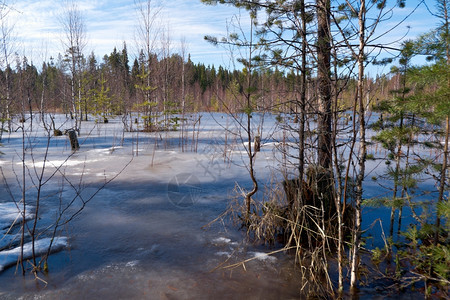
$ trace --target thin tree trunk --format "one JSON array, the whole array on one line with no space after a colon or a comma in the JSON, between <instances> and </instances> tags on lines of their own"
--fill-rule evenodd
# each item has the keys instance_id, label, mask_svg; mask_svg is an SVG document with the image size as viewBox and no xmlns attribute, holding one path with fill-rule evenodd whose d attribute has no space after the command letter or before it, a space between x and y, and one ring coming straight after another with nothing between
<instances>
[{"instance_id":1,"label":"thin tree trunk","mask_svg":"<svg viewBox=\"0 0 450 300\"><path fill-rule=\"evenodd\" d=\"M355 211L355 215L354 238L352 247L351 276L350 284L353 291L356 288L358 279L358 270L360 258L359 255L359 251L361 240L361 225L362 219L361 208L363 189L363 183L365 171L366 144L365 139L365 109L363 101L364 81L364 67L365 33L365 12L366 14L365 0L361 0L360 5L360 9L358 14L359 26L359 44L358 67L358 95L359 117L359 123L360 145L358 161L359 169L359 173L357 177L356 188Z\"/></svg>"},{"instance_id":2,"label":"thin tree trunk","mask_svg":"<svg viewBox=\"0 0 450 300\"><path fill-rule=\"evenodd\" d=\"M405 170L408 170L409 166L409 157L411 149L412 135L412 133L410 133L408 140L406 153L405 158ZM401 231L402 219L403 204L401 205L399 209L397 235L400 235ZM401 195L402 202L407 196L408 192L407 193L408 188L407 188L406 184L403 184ZM412 118L411 127L415 127L415 116L413 113ZM406 176L408 175L403 175Z\"/></svg>"},{"instance_id":3,"label":"thin tree trunk","mask_svg":"<svg viewBox=\"0 0 450 300\"><path fill-rule=\"evenodd\" d=\"M78 86L78 106L79 120L77 128L78 128L78 134L80 133L81 123L83 119L82 100L82 72L80 64L79 63L79 67Z\"/></svg>"},{"instance_id":4,"label":"thin tree trunk","mask_svg":"<svg viewBox=\"0 0 450 300\"><path fill-rule=\"evenodd\" d=\"M6 98L6 121L8 125L8 132L11 133L12 131L11 112L11 92L10 73L10 69L8 64L7 63L7 68L5 74L5 78L7 83Z\"/></svg>"},{"instance_id":5,"label":"thin tree trunk","mask_svg":"<svg viewBox=\"0 0 450 300\"><path fill-rule=\"evenodd\" d=\"M397 196L398 191L399 179L399 175L400 169L402 144L401 139L399 139L397 149L397 151L395 155L396 164L394 176L394 186L391 211L390 220L390 229L389 236L391 237L393 236L394 228L395 213L396 209L395 204ZM403 129L403 124L404 120L403 113L401 113L400 122L400 126L399 124L400 129Z\"/></svg>"},{"instance_id":6,"label":"thin tree trunk","mask_svg":"<svg viewBox=\"0 0 450 300\"><path fill-rule=\"evenodd\" d=\"M250 214L251 206L251 198L258 190L258 183L255 176L254 171L254 155L252 151L251 142L252 142L251 127L251 92L250 93L252 70L252 53L253 49L252 45L253 41L253 19L251 20L250 39L250 45L248 62L247 87L248 91L246 95L246 103L248 112L247 113L247 124L246 132L247 130L248 152L247 150L249 161L249 171L250 177L252 181L253 187L251 191L247 193L245 197L246 205L246 222L248 222Z\"/></svg>"},{"instance_id":7,"label":"thin tree trunk","mask_svg":"<svg viewBox=\"0 0 450 300\"><path fill-rule=\"evenodd\" d=\"M343 193L342 180L342 172L339 164L337 150L337 145L336 141L338 133L338 127L337 129L339 115L338 96L338 84L339 82L337 77L338 75L337 65L335 62L334 67L334 75L335 73L334 87L335 91L334 96L334 110L333 135L333 153L334 157L335 179L337 190L335 194L335 202L337 214L338 222L338 254L338 291L341 296L344 288L343 261L344 262L343 252L344 254L343 223L343 212L342 205L341 201ZM336 51L334 56L336 57Z\"/></svg>"},{"instance_id":8,"label":"thin tree trunk","mask_svg":"<svg viewBox=\"0 0 450 300\"><path fill-rule=\"evenodd\" d=\"M300 104L299 136L299 164L298 168L299 172L299 187L297 188L302 188L302 182L304 179L304 171L305 149L305 133L306 111L306 81L307 63L306 56L307 48L306 25L307 19L305 7L305 1L303 0L301 2L301 20L302 24L301 35L302 39L301 60L301 65ZM299 193L300 197L303 193Z\"/></svg>"},{"instance_id":9,"label":"thin tree trunk","mask_svg":"<svg viewBox=\"0 0 450 300\"><path fill-rule=\"evenodd\" d=\"M182 152L186 151L185 150L185 57L186 47L185 42L183 39L181 42L182 62L182 72L181 76L182 94L182 105L181 126L181 144Z\"/></svg>"},{"instance_id":10,"label":"thin tree trunk","mask_svg":"<svg viewBox=\"0 0 450 300\"><path fill-rule=\"evenodd\" d=\"M25 176L26 172L25 157L25 131L23 127L22 129L22 183L22 199L23 203L22 210L22 227L21 231L20 252L20 263L22 271L22 275L25 275L24 258L24 246L25 238L26 206L26 187ZM24 124L21 125L24 126Z\"/></svg>"}]
</instances>

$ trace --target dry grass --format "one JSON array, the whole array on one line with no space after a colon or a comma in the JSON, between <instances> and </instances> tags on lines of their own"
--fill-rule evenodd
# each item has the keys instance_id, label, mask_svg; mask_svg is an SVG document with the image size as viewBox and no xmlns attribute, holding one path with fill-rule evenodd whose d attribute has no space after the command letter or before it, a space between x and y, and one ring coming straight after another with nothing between
<instances>
[{"instance_id":1,"label":"dry grass","mask_svg":"<svg viewBox=\"0 0 450 300\"><path fill-rule=\"evenodd\" d=\"M243 201L246 192L236 183L234 191L234 196L227 210L212 222L229 218L237 225L246 230L248 240L255 243L262 243L281 246L280 248L269 253L269 255L282 252L292 256L294 262L298 267L301 279L300 283L302 295L309 297L334 297L334 287L329 274L329 254L336 245L337 228L335 220L326 220L324 208L310 205L296 205L294 210L290 208L282 185L278 184L266 189L264 201L256 201L252 198L251 207L251 213L248 219L243 219L246 214L246 206ZM238 267L245 267L245 264L255 258L252 258L234 263L223 262L218 268L228 269Z\"/></svg>"}]
</instances>

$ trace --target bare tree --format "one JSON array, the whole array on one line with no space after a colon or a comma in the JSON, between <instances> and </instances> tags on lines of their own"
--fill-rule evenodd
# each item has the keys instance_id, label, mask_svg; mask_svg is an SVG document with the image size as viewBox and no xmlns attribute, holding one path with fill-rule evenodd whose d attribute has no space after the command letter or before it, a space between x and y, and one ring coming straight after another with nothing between
<instances>
[{"instance_id":1,"label":"bare tree","mask_svg":"<svg viewBox=\"0 0 450 300\"><path fill-rule=\"evenodd\" d=\"M180 52L182 60L182 64L181 83L181 147L183 153L185 150L185 128L186 98L186 65L185 60L186 62L187 46L186 39L183 37L180 42Z\"/></svg>"},{"instance_id":2,"label":"bare tree","mask_svg":"<svg viewBox=\"0 0 450 300\"><path fill-rule=\"evenodd\" d=\"M169 113L170 115L169 108L170 104L169 103L170 86L169 79L171 75L170 60L171 53L172 49L171 50L172 41L170 35L170 28L168 24L167 27L161 33L161 58L160 60L162 64L161 66L160 72L162 84L162 110L164 117L164 128L167 129L169 128Z\"/></svg>"},{"instance_id":3,"label":"bare tree","mask_svg":"<svg viewBox=\"0 0 450 300\"><path fill-rule=\"evenodd\" d=\"M142 105L148 106L150 111L147 117L151 119L152 115L151 109L152 97L153 92L155 89L152 84L152 80L151 76L153 75L152 62L152 58L156 51L158 43L157 43L160 36L159 16L162 9L161 3L150 0L135 0L136 11L138 19L138 24L136 30L136 34L135 39L138 52L143 53L144 66L141 66L142 70L141 79L145 85L141 88L144 93L144 97ZM149 123L151 126L151 120L147 120Z\"/></svg>"},{"instance_id":4,"label":"bare tree","mask_svg":"<svg viewBox=\"0 0 450 300\"><path fill-rule=\"evenodd\" d=\"M64 33L64 37L62 40L63 45L67 58L70 62L71 88L71 108L70 112L72 119L75 119L75 129L79 132L82 118L81 95L82 82L81 78L82 72L81 72L83 52L87 42L85 30L85 26L83 16L81 12L78 8L76 2L72 0L67 0L64 4L64 9L60 20Z\"/></svg>"},{"instance_id":5,"label":"bare tree","mask_svg":"<svg viewBox=\"0 0 450 300\"><path fill-rule=\"evenodd\" d=\"M359 106L359 130L360 140L358 161L359 167L359 172L356 179L356 188L355 215L355 224L352 253L351 272L351 288L356 288L358 273L357 275L359 264L359 250L361 242L361 224L362 218L361 211L361 207L363 195L363 189L362 187L364 178L365 170L366 143L365 136L365 107L363 102L364 100L364 72L366 39L365 35L366 27L366 5L365 0L361 0L358 12L359 32L359 50L357 59L358 65L358 78L357 99L357 103L354 104Z\"/></svg>"},{"instance_id":6,"label":"bare tree","mask_svg":"<svg viewBox=\"0 0 450 300\"><path fill-rule=\"evenodd\" d=\"M1 100L0 108L1 112L0 121L1 121L0 136L0 141L4 130L5 121L7 123L8 131L11 132L11 107L13 99L11 93L12 86L11 77L11 69L10 65L11 61L11 57L14 53L14 49L15 45L14 40L14 24L11 24L8 17L11 11L10 7L6 1L0 1L0 45L1 65L5 70L5 98Z\"/></svg>"}]
</instances>

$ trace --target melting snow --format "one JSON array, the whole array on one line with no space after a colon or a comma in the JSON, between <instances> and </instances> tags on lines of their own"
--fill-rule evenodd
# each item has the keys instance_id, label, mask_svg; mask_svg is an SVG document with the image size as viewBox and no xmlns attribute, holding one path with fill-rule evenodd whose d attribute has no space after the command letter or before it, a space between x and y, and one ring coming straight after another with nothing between
<instances>
[{"instance_id":1,"label":"melting snow","mask_svg":"<svg viewBox=\"0 0 450 300\"><path fill-rule=\"evenodd\" d=\"M53 167L57 168L61 166L67 167L70 166L76 166L80 164L86 164L90 162L94 162L98 160L89 160L91 161L83 160L54 160L50 161L48 160L45 162L45 166L49 167ZM37 168L41 168L44 166L44 162L42 161L27 161L26 164ZM17 162L18 165L22 164L22 162Z\"/></svg>"},{"instance_id":2,"label":"melting snow","mask_svg":"<svg viewBox=\"0 0 450 300\"><path fill-rule=\"evenodd\" d=\"M16 205L16 203L10 202L6 203L0 203L0 250L11 246L12 242L20 240L20 234L8 234L9 230L7 229L22 221L22 208L21 204ZM6 268L16 263L20 257L21 251L20 246L9 250L0 251L0 272ZM51 238L45 238L35 241L35 254L39 256L46 253L51 241ZM67 246L67 237L61 237L59 238L55 238L52 245L52 252L60 251ZM24 259L28 259L32 257L32 243L30 242L23 245L23 251ZM28 205L25 215L25 219L30 221L34 216L34 207Z\"/></svg>"},{"instance_id":3,"label":"melting snow","mask_svg":"<svg viewBox=\"0 0 450 300\"><path fill-rule=\"evenodd\" d=\"M15 264L18 260L20 256L21 250L20 246L13 249L0 252L0 272L6 268ZM51 241L51 238L44 238L39 240L35 241L35 255L39 256L46 253ZM56 252L61 250L65 248L68 244L67 237L56 237L53 242L51 252ZM23 245L24 259L30 259L32 256L32 243L30 242Z\"/></svg>"},{"instance_id":4,"label":"melting snow","mask_svg":"<svg viewBox=\"0 0 450 300\"><path fill-rule=\"evenodd\" d=\"M227 244L231 242L231 239L229 239L224 237L220 237L215 239L212 241L216 244Z\"/></svg>"},{"instance_id":5,"label":"melting snow","mask_svg":"<svg viewBox=\"0 0 450 300\"><path fill-rule=\"evenodd\" d=\"M269 254L261 252L251 252L248 254L252 254L254 259L266 261L266 260L271 261L271 262L276 261L276 257L272 256L269 255Z\"/></svg>"},{"instance_id":6,"label":"melting snow","mask_svg":"<svg viewBox=\"0 0 450 300\"><path fill-rule=\"evenodd\" d=\"M0 203L0 229L4 229L11 226L11 225L16 223L17 221L21 221L21 204L17 204L19 205L19 207L15 204L17 203L10 202L6 203ZM28 206L26 212L25 216L26 220L31 220L34 216L33 212L34 208L35 207Z\"/></svg>"}]
</instances>

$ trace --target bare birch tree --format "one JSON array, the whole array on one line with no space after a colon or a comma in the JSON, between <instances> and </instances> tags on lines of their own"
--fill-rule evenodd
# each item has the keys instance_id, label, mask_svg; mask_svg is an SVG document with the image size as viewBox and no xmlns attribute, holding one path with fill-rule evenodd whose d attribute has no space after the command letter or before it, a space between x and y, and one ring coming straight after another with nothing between
<instances>
[{"instance_id":1,"label":"bare birch tree","mask_svg":"<svg viewBox=\"0 0 450 300\"><path fill-rule=\"evenodd\" d=\"M82 82L81 78L82 72L81 73L83 51L87 43L84 18L75 1L69 0L64 3L65 4L60 21L64 32L64 36L62 42L67 58L70 63L71 107L70 113L72 119L75 119L75 129L79 132L82 118L81 95Z\"/></svg>"},{"instance_id":2,"label":"bare birch tree","mask_svg":"<svg viewBox=\"0 0 450 300\"><path fill-rule=\"evenodd\" d=\"M186 39L182 36L180 43L180 52L182 60L181 87L181 147L183 153L185 150L185 128L186 98L186 62L187 46Z\"/></svg>"},{"instance_id":3,"label":"bare birch tree","mask_svg":"<svg viewBox=\"0 0 450 300\"><path fill-rule=\"evenodd\" d=\"M362 219L361 212L361 207L363 195L362 183L364 179L365 167L366 146L365 133L365 106L363 102L364 100L364 67L366 39L365 38L366 7L365 0L361 0L358 13L359 33L359 50L357 59L358 65L358 77L357 100L357 104L359 108L359 130L360 140L358 161L359 167L359 172L356 179L356 190L354 235L353 242L351 268L351 288L355 288L357 283L358 277L357 273L359 265L359 251L361 240L361 223Z\"/></svg>"}]
</instances>

